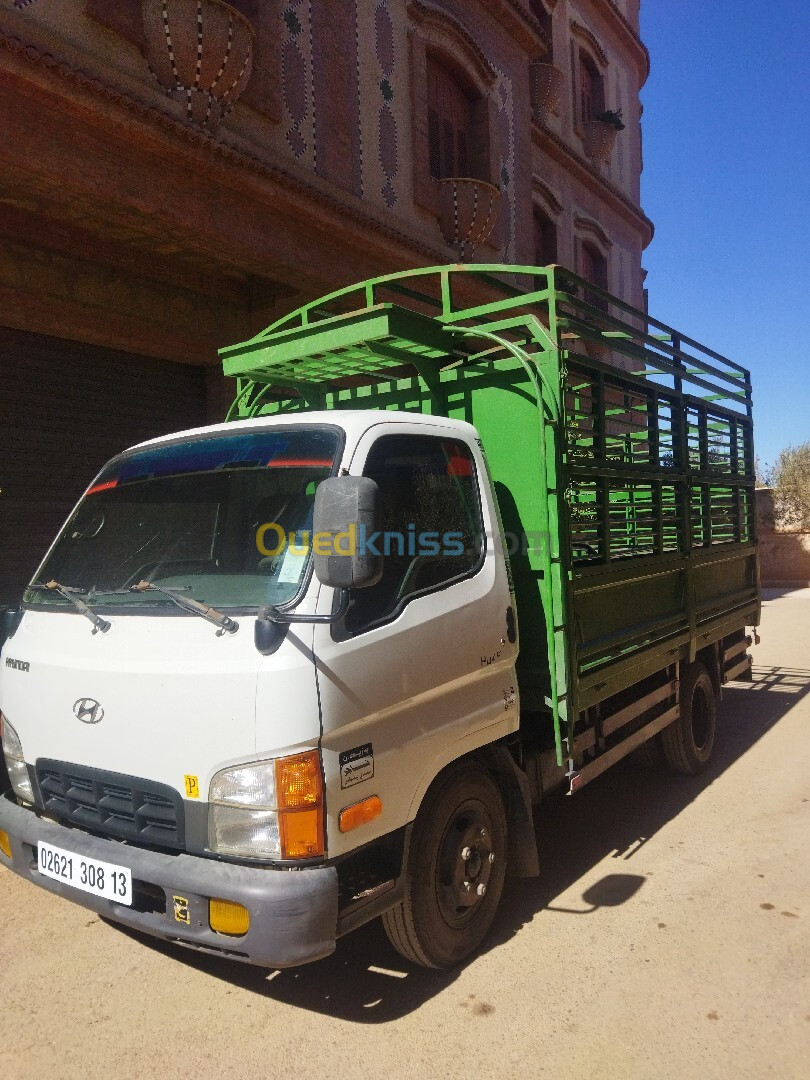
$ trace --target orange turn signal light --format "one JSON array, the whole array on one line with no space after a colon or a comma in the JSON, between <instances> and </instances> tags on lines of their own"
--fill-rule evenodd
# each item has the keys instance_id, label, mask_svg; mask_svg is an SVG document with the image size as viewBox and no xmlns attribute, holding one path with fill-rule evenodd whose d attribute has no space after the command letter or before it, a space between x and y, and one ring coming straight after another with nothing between
<instances>
[{"instance_id":1,"label":"orange turn signal light","mask_svg":"<svg viewBox=\"0 0 810 1080\"><path fill-rule=\"evenodd\" d=\"M322 782L320 757L317 751L310 751L291 757L276 759L276 780L277 806L279 810L302 809L322 804Z\"/></svg>"},{"instance_id":2,"label":"orange turn signal light","mask_svg":"<svg viewBox=\"0 0 810 1080\"><path fill-rule=\"evenodd\" d=\"M323 835L323 810L319 807L311 810L279 812L279 820L282 857L287 859L304 858L314 858L326 854Z\"/></svg>"},{"instance_id":3,"label":"orange turn signal light","mask_svg":"<svg viewBox=\"0 0 810 1080\"><path fill-rule=\"evenodd\" d=\"M219 899L209 899L209 923L212 930L218 933L230 936L243 936L248 932L250 925L250 913L243 905L237 903Z\"/></svg>"},{"instance_id":4,"label":"orange turn signal light","mask_svg":"<svg viewBox=\"0 0 810 1080\"><path fill-rule=\"evenodd\" d=\"M276 760L276 788L282 858L290 859L319 857L325 854L325 846L323 812L323 782L319 751L308 751L301 754Z\"/></svg>"},{"instance_id":5,"label":"orange turn signal light","mask_svg":"<svg viewBox=\"0 0 810 1080\"><path fill-rule=\"evenodd\" d=\"M12 857L9 835L4 831L0 829L0 850L7 858L11 859Z\"/></svg>"},{"instance_id":6,"label":"orange turn signal light","mask_svg":"<svg viewBox=\"0 0 810 1080\"><path fill-rule=\"evenodd\" d=\"M382 814L382 803L379 797L373 796L340 811L339 826L341 832L346 833L375 819Z\"/></svg>"}]
</instances>

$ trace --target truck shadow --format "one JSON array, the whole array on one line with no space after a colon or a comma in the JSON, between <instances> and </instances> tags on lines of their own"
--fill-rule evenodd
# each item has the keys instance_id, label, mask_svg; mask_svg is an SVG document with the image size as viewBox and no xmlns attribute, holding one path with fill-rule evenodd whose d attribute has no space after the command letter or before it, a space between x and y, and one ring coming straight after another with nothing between
<instances>
[{"instance_id":1,"label":"truck shadow","mask_svg":"<svg viewBox=\"0 0 810 1080\"><path fill-rule=\"evenodd\" d=\"M699 777L681 777L623 762L572 798L549 799L536 813L541 872L540 878L508 881L496 923L482 951L493 949L517 936L523 927L546 910L578 916L631 901L647 879L633 872L632 858L656 832L680 813L762 737L810 691L810 670L758 666L753 669L753 683L726 687L720 709L717 744L711 766ZM428 971L407 963L392 949L378 920L340 940L332 957L300 968L270 973L202 954L184 951L131 931L125 931L171 959L273 1001L354 1023L384 1023L408 1014L455 982L463 968L449 973ZM595 865L612 855L617 869L589 887L575 906L553 903ZM464 1001L472 1012L489 1010L484 1001Z\"/></svg>"},{"instance_id":2,"label":"truck shadow","mask_svg":"<svg viewBox=\"0 0 810 1080\"><path fill-rule=\"evenodd\" d=\"M718 713L718 734L711 765L697 777L671 775L664 767L644 768L625 760L573 797L554 797L538 808L535 817L541 871L540 878L520 882L505 896L498 925L489 944L504 942L605 857L616 859L617 869L632 869L632 859L658 830L670 822L744 754L810 692L810 670L776 667L754 666L752 683L730 683L724 690Z\"/></svg>"}]
</instances>

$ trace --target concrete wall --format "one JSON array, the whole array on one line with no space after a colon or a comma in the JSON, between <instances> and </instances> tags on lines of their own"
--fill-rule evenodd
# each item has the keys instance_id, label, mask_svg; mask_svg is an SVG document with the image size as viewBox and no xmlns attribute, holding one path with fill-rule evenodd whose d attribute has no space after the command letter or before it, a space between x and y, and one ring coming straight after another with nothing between
<instances>
[{"instance_id":1,"label":"concrete wall","mask_svg":"<svg viewBox=\"0 0 810 1080\"><path fill-rule=\"evenodd\" d=\"M760 555L761 577L763 585L780 584L791 584L810 585L810 533L794 533L760 530Z\"/></svg>"},{"instance_id":2,"label":"concrete wall","mask_svg":"<svg viewBox=\"0 0 810 1080\"><path fill-rule=\"evenodd\" d=\"M810 533L777 529L774 524L773 497L770 489L760 487L757 491L757 508L759 523L759 539L761 578L763 585L790 584L810 585Z\"/></svg>"}]
</instances>

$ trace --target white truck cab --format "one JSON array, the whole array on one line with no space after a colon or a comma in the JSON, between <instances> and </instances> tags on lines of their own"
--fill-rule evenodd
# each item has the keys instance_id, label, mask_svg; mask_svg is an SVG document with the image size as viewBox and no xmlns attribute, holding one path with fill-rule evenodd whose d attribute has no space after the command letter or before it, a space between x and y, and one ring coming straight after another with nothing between
<instances>
[{"instance_id":1,"label":"white truck cab","mask_svg":"<svg viewBox=\"0 0 810 1080\"><path fill-rule=\"evenodd\" d=\"M109 462L89 487L35 575L2 653L0 680L3 744L16 801L0 800L0 830L8 837L0 861L38 884L147 933L268 966L299 964L331 953L338 934L390 907L399 895L407 833L436 777L453 761L518 729L515 616L494 499L475 429L463 421L386 411L333 411L245 421L189 431L141 444ZM447 901L465 926L485 900L490 878L503 876L503 841L484 804L463 819L449 853L464 870ZM357 477L369 478L383 510L384 533L349 520L345 531L318 532L316 492ZM339 576L358 553L367 570L363 588L331 588L327 563Z\"/></svg>"}]
</instances>

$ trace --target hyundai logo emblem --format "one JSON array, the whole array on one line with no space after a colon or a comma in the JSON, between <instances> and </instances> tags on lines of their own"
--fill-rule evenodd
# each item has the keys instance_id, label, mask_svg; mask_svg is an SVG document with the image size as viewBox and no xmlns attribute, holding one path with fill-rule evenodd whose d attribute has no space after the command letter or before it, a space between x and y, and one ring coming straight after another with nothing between
<instances>
[{"instance_id":1,"label":"hyundai logo emblem","mask_svg":"<svg viewBox=\"0 0 810 1080\"><path fill-rule=\"evenodd\" d=\"M86 724L97 724L104 718L104 710L100 703L94 699L90 698L82 698L75 702L73 708L73 712L77 719Z\"/></svg>"}]
</instances>

